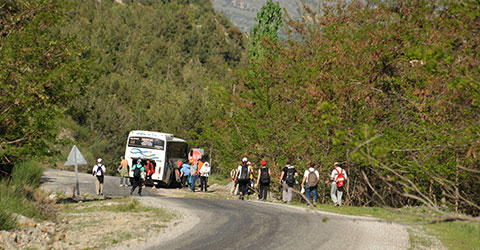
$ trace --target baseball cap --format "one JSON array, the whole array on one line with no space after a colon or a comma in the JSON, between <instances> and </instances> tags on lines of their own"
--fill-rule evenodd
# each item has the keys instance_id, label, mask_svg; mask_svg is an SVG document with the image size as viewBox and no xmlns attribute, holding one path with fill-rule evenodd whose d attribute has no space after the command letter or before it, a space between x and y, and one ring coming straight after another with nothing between
<instances>
[{"instance_id":1,"label":"baseball cap","mask_svg":"<svg viewBox=\"0 0 480 250\"><path fill-rule=\"evenodd\" d=\"M139 159L138 158L137 163L141 163L141 159Z\"/></svg>"},{"instance_id":2,"label":"baseball cap","mask_svg":"<svg viewBox=\"0 0 480 250\"><path fill-rule=\"evenodd\" d=\"M342 165L338 162L335 162L334 165L335 166L339 166Z\"/></svg>"},{"instance_id":3,"label":"baseball cap","mask_svg":"<svg viewBox=\"0 0 480 250\"><path fill-rule=\"evenodd\" d=\"M264 160L263 160L260 162L262 166L265 166L267 162Z\"/></svg>"},{"instance_id":4,"label":"baseball cap","mask_svg":"<svg viewBox=\"0 0 480 250\"><path fill-rule=\"evenodd\" d=\"M245 156L242 160L242 162L248 162L248 160Z\"/></svg>"},{"instance_id":5,"label":"baseball cap","mask_svg":"<svg viewBox=\"0 0 480 250\"><path fill-rule=\"evenodd\" d=\"M102 158L98 158L97 161L99 163L103 162L102 161Z\"/></svg>"}]
</instances>

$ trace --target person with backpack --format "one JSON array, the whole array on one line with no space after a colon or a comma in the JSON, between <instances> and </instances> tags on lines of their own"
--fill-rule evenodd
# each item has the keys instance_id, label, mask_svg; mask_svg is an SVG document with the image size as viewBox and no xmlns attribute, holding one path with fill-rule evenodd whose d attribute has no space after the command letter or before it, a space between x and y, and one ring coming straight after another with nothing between
<instances>
[{"instance_id":1,"label":"person with backpack","mask_svg":"<svg viewBox=\"0 0 480 250\"><path fill-rule=\"evenodd\" d=\"M133 176L133 177L131 180L132 184L132 188L130 194L131 195L132 195L134 191L138 186L138 195L141 196L143 181L145 181L145 169L142 163L141 159L138 159L136 164L132 166Z\"/></svg>"},{"instance_id":2,"label":"person with backpack","mask_svg":"<svg viewBox=\"0 0 480 250\"><path fill-rule=\"evenodd\" d=\"M315 168L315 163L311 162L308 169L304 172L304 175L301 186L305 189L305 193L308 201L307 206L310 206L311 202L311 197L313 201L313 206L316 206L317 198L317 189L319 178L320 178L319 173Z\"/></svg>"},{"instance_id":3,"label":"person with backpack","mask_svg":"<svg viewBox=\"0 0 480 250\"><path fill-rule=\"evenodd\" d=\"M211 170L210 165L208 162L206 162L202 164L202 165L199 172L200 174L200 180L201 184L200 187L201 187L200 191L202 191L207 192L208 180L209 175Z\"/></svg>"},{"instance_id":4,"label":"person with backpack","mask_svg":"<svg viewBox=\"0 0 480 250\"><path fill-rule=\"evenodd\" d=\"M239 199L244 200L245 196L247 193L247 185L249 184L250 180L250 173L251 169L248 165L248 160L245 156L242 160L242 164L238 166L236 171L235 178L235 182L237 182L239 186L240 195Z\"/></svg>"},{"instance_id":5,"label":"person with backpack","mask_svg":"<svg viewBox=\"0 0 480 250\"><path fill-rule=\"evenodd\" d=\"M261 200L266 201L270 184L270 176L269 169L270 168L266 167L267 162L263 159L261 162L262 167L260 168L258 172L258 176L256 186L259 187L259 193L258 197L260 201Z\"/></svg>"},{"instance_id":6,"label":"person with backpack","mask_svg":"<svg viewBox=\"0 0 480 250\"><path fill-rule=\"evenodd\" d=\"M194 162L194 160L190 160L190 187L191 191L195 192L196 182L196 181L198 177L198 162Z\"/></svg>"},{"instance_id":7,"label":"person with backpack","mask_svg":"<svg viewBox=\"0 0 480 250\"><path fill-rule=\"evenodd\" d=\"M291 162L287 162L286 166L283 169L281 174L279 183L282 187L282 198L284 203L290 203L292 199L293 189L293 187L296 181L296 177L298 177L298 173L295 167L291 165Z\"/></svg>"},{"instance_id":8,"label":"person with backpack","mask_svg":"<svg viewBox=\"0 0 480 250\"><path fill-rule=\"evenodd\" d=\"M339 208L342 204L342 197L345 185L346 185L346 181L348 180L347 175L347 174L344 169L341 168L341 164L335 161L334 165L334 169L331 173L330 177L331 185L331 194L332 202L333 200L335 206L339 206Z\"/></svg>"},{"instance_id":9,"label":"person with backpack","mask_svg":"<svg viewBox=\"0 0 480 250\"><path fill-rule=\"evenodd\" d=\"M104 176L106 172L106 167L100 162L102 162L102 158L98 158L97 160L97 164L93 167L92 171L92 175L96 177L95 186L95 190L97 195L103 195L103 188L104 180Z\"/></svg>"},{"instance_id":10,"label":"person with backpack","mask_svg":"<svg viewBox=\"0 0 480 250\"><path fill-rule=\"evenodd\" d=\"M181 188L184 188L188 186L189 189L190 187L188 181L190 173L190 165L185 162L182 164L181 173Z\"/></svg>"},{"instance_id":11,"label":"person with backpack","mask_svg":"<svg viewBox=\"0 0 480 250\"><path fill-rule=\"evenodd\" d=\"M146 180L150 180L149 181L152 185L152 189L155 189L155 186L152 179L152 175L155 173L155 169L153 164L150 159L147 159L146 170ZM141 187L144 188L145 186L145 185Z\"/></svg>"}]
</instances>

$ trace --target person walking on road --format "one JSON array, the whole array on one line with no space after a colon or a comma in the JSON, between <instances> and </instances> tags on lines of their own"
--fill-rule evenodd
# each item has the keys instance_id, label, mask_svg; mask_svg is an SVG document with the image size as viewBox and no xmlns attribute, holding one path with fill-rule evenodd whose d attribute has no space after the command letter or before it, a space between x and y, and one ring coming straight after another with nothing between
<instances>
[{"instance_id":1,"label":"person walking on road","mask_svg":"<svg viewBox=\"0 0 480 250\"><path fill-rule=\"evenodd\" d=\"M345 184L348 179L347 174L344 169L341 168L341 164L335 161L334 165L334 169L331 173L330 177L331 185L331 197L333 202L335 206L339 206L339 208L342 204L342 197L344 189ZM327 182L328 184L328 179Z\"/></svg>"},{"instance_id":2,"label":"person walking on road","mask_svg":"<svg viewBox=\"0 0 480 250\"><path fill-rule=\"evenodd\" d=\"M198 177L198 162L194 162L193 160L190 160L190 187L192 192L195 192L196 182L196 181Z\"/></svg>"},{"instance_id":3,"label":"person walking on road","mask_svg":"<svg viewBox=\"0 0 480 250\"><path fill-rule=\"evenodd\" d=\"M96 177L95 186L95 190L97 195L103 195L103 191L104 177L106 171L106 167L102 164L102 158L98 158L97 160L97 164L93 167L92 171L92 175Z\"/></svg>"},{"instance_id":4,"label":"person walking on road","mask_svg":"<svg viewBox=\"0 0 480 250\"><path fill-rule=\"evenodd\" d=\"M240 194L240 195L239 199L244 200L245 196L247 193L247 185L249 184L250 180L250 168L247 163L248 163L248 160L245 156L242 160L242 164L237 167L235 178L235 182L238 182Z\"/></svg>"},{"instance_id":5,"label":"person walking on road","mask_svg":"<svg viewBox=\"0 0 480 250\"><path fill-rule=\"evenodd\" d=\"M305 189L305 193L308 201L307 206L310 206L311 202L311 198L313 201L313 206L316 206L317 198L317 189L319 178L320 178L319 173L315 168L315 163L311 162L308 169L304 172L304 175L301 186Z\"/></svg>"},{"instance_id":6,"label":"person walking on road","mask_svg":"<svg viewBox=\"0 0 480 250\"><path fill-rule=\"evenodd\" d=\"M291 165L291 162L287 162L286 166L283 169L281 174L279 183L282 187L282 198L284 203L290 203L292 199L293 191L293 187L296 181L296 177L298 177L298 173L295 167Z\"/></svg>"},{"instance_id":7,"label":"person walking on road","mask_svg":"<svg viewBox=\"0 0 480 250\"><path fill-rule=\"evenodd\" d=\"M138 195L141 196L142 191L143 181L145 181L145 168L144 168L140 159L138 159L136 164L132 166L133 175L132 182L132 188L130 192L130 195L132 195L135 189L138 187Z\"/></svg>"},{"instance_id":8,"label":"person walking on road","mask_svg":"<svg viewBox=\"0 0 480 250\"><path fill-rule=\"evenodd\" d=\"M190 173L190 165L185 162L182 164L181 173L181 188L185 188L187 185L189 189L190 187L188 181Z\"/></svg>"},{"instance_id":9,"label":"person walking on road","mask_svg":"<svg viewBox=\"0 0 480 250\"><path fill-rule=\"evenodd\" d=\"M262 167L260 168L258 172L258 176L256 186L259 187L259 193L258 197L260 201L261 200L266 201L270 184L270 180L271 180L270 176L269 169L270 168L266 167L267 162L263 159L261 162Z\"/></svg>"},{"instance_id":10,"label":"person walking on road","mask_svg":"<svg viewBox=\"0 0 480 250\"><path fill-rule=\"evenodd\" d=\"M129 169L128 162L122 155L120 164L118 170L120 174L120 186L127 186L129 178L128 179Z\"/></svg>"},{"instance_id":11,"label":"person walking on road","mask_svg":"<svg viewBox=\"0 0 480 250\"><path fill-rule=\"evenodd\" d=\"M207 192L208 183L208 179L211 170L210 165L208 162L206 162L202 164L202 165L199 172L200 173L201 189L199 190L206 192Z\"/></svg>"},{"instance_id":12,"label":"person walking on road","mask_svg":"<svg viewBox=\"0 0 480 250\"><path fill-rule=\"evenodd\" d=\"M235 181L236 172L236 168L235 168L230 171L231 180L232 178L230 189L230 194L234 195L238 195L239 193L238 184L239 183Z\"/></svg>"}]
</instances>

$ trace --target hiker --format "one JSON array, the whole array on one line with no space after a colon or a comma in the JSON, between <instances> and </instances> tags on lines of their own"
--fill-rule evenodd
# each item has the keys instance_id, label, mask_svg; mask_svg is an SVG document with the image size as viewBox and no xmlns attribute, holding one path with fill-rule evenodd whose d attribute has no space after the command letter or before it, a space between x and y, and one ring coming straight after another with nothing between
<instances>
[{"instance_id":1,"label":"hiker","mask_svg":"<svg viewBox=\"0 0 480 250\"><path fill-rule=\"evenodd\" d=\"M181 173L181 188L185 188L187 185L189 189L190 187L188 180L190 172L190 165L185 162L182 164Z\"/></svg>"},{"instance_id":2,"label":"hiker","mask_svg":"<svg viewBox=\"0 0 480 250\"><path fill-rule=\"evenodd\" d=\"M194 162L194 160L190 160L190 179L189 177L190 183L190 188L194 193L195 191L196 182L198 175L197 176L198 169L198 162Z\"/></svg>"},{"instance_id":3,"label":"hiker","mask_svg":"<svg viewBox=\"0 0 480 250\"><path fill-rule=\"evenodd\" d=\"M120 187L129 185L128 184L129 176L129 169L128 162L122 155L120 164L118 168L119 169L117 169L120 174Z\"/></svg>"},{"instance_id":4,"label":"hiker","mask_svg":"<svg viewBox=\"0 0 480 250\"><path fill-rule=\"evenodd\" d=\"M235 182L237 182L239 187L240 195L239 199L244 200L244 198L247 193L247 185L249 184L250 178L250 168L247 163L248 163L248 158L244 157L241 164L237 168L235 176Z\"/></svg>"},{"instance_id":5,"label":"hiker","mask_svg":"<svg viewBox=\"0 0 480 250\"><path fill-rule=\"evenodd\" d=\"M133 176L133 177L131 180L132 188L130 194L131 195L132 195L134 191L138 186L138 195L141 196L143 181L145 181L145 168L143 167L141 159L138 159L136 164L132 166Z\"/></svg>"},{"instance_id":6,"label":"hiker","mask_svg":"<svg viewBox=\"0 0 480 250\"><path fill-rule=\"evenodd\" d=\"M104 177L106 171L106 167L100 162L102 162L102 158L98 158L97 160L97 164L93 167L92 171L92 175L96 177L95 186L95 190L97 195L103 195L103 191Z\"/></svg>"},{"instance_id":7,"label":"hiker","mask_svg":"<svg viewBox=\"0 0 480 250\"><path fill-rule=\"evenodd\" d=\"M153 164L150 159L147 159L146 170L146 180L149 180L149 184L150 182L152 185L152 189L154 189L156 188L154 184L152 179L152 175L155 173L155 169ZM145 184L141 187L144 188L145 188Z\"/></svg>"},{"instance_id":8,"label":"hiker","mask_svg":"<svg viewBox=\"0 0 480 250\"><path fill-rule=\"evenodd\" d=\"M201 189L199 190L207 192L208 180L209 175L211 170L210 165L208 162L205 162L201 167L199 173L200 173Z\"/></svg>"},{"instance_id":9,"label":"hiker","mask_svg":"<svg viewBox=\"0 0 480 250\"><path fill-rule=\"evenodd\" d=\"M259 169L258 174L258 178L256 184L258 188L259 186L259 193L258 197L260 201L261 200L266 201L269 188L270 184L270 176L269 169L270 168L266 167L267 162L263 159L261 162L262 167Z\"/></svg>"},{"instance_id":10,"label":"hiker","mask_svg":"<svg viewBox=\"0 0 480 250\"><path fill-rule=\"evenodd\" d=\"M282 196L283 202L285 202L290 203L292 199L293 187L296 181L296 177L298 177L298 173L295 167L291 165L291 162L287 162L286 166L283 169L281 174L279 183L282 187Z\"/></svg>"},{"instance_id":11,"label":"hiker","mask_svg":"<svg viewBox=\"0 0 480 250\"><path fill-rule=\"evenodd\" d=\"M307 206L310 206L311 202L311 197L313 201L313 206L316 206L317 198L317 189L319 178L320 178L319 173L315 168L315 163L311 162L309 165L309 168L305 171L301 186L305 189L305 193L308 201L307 202Z\"/></svg>"},{"instance_id":12,"label":"hiker","mask_svg":"<svg viewBox=\"0 0 480 250\"><path fill-rule=\"evenodd\" d=\"M248 194L253 194L251 193L255 191L255 185L256 183L254 173L254 168L251 162L249 161L248 160L247 164L250 170L250 180L248 186L248 191L247 189Z\"/></svg>"},{"instance_id":13,"label":"hiker","mask_svg":"<svg viewBox=\"0 0 480 250\"><path fill-rule=\"evenodd\" d=\"M230 175L232 179L230 190L230 193L233 195L237 195L239 192L238 186L238 182L235 181L236 171L235 167L234 169L231 170Z\"/></svg>"},{"instance_id":14,"label":"hiker","mask_svg":"<svg viewBox=\"0 0 480 250\"><path fill-rule=\"evenodd\" d=\"M331 173L330 179L331 183L331 197L333 202L335 206L339 206L339 208L342 204L342 197L344 189L345 184L348 179L347 177L347 173L341 168L341 164L335 161L334 165L334 169ZM328 179L327 182L325 183L328 183Z\"/></svg>"}]
</instances>

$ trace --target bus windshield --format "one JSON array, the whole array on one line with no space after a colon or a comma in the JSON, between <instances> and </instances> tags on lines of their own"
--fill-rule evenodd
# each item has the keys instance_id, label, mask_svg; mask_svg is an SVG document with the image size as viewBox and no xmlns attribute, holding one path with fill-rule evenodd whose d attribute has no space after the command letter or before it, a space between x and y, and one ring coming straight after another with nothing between
<instances>
[{"instance_id":1,"label":"bus windshield","mask_svg":"<svg viewBox=\"0 0 480 250\"><path fill-rule=\"evenodd\" d=\"M147 148L152 149L160 150L164 150L164 141L160 139L145 137L130 137L128 141L128 146L131 147Z\"/></svg>"},{"instance_id":2,"label":"bus windshield","mask_svg":"<svg viewBox=\"0 0 480 250\"><path fill-rule=\"evenodd\" d=\"M176 158L187 159L188 147L188 146L186 143L182 142L168 142L168 157L171 158Z\"/></svg>"}]
</instances>

